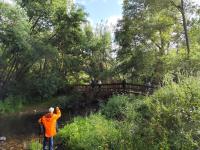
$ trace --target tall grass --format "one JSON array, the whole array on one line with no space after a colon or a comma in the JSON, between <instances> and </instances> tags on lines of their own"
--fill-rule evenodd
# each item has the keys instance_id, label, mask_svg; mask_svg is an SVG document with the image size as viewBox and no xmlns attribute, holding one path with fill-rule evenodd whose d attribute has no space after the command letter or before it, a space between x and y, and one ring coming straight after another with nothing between
<instances>
[{"instance_id":1,"label":"tall grass","mask_svg":"<svg viewBox=\"0 0 200 150\"><path fill-rule=\"evenodd\" d=\"M120 139L121 134L120 134L119 130L117 130L115 122L107 120L102 116L99 114L95 114L97 115L90 115L89 117L83 118L79 117L75 118L73 123L67 125L62 129L59 132L57 137L57 141L61 141L64 145L65 149L74 150L80 149L85 150L97 150L110 149L114 148L119 145L118 144Z\"/></svg>"},{"instance_id":2,"label":"tall grass","mask_svg":"<svg viewBox=\"0 0 200 150\"><path fill-rule=\"evenodd\" d=\"M23 97L17 96L10 96L5 99L3 100L0 100L0 114L4 114L16 112L22 109L24 104L25 104L25 99Z\"/></svg>"},{"instance_id":3,"label":"tall grass","mask_svg":"<svg viewBox=\"0 0 200 150\"><path fill-rule=\"evenodd\" d=\"M40 141L34 140L33 140L29 143L28 148L30 150L42 150L42 146L43 147L41 143L38 142Z\"/></svg>"}]
</instances>

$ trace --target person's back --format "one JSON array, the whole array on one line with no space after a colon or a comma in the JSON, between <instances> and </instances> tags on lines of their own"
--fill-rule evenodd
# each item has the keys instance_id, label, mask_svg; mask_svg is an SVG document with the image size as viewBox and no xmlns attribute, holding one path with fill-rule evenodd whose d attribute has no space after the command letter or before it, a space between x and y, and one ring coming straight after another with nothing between
<instances>
[{"instance_id":1,"label":"person's back","mask_svg":"<svg viewBox=\"0 0 200 150\"><path fill-rule=\"evenodd\" d=\"M60 110L57 106L56 108L56 113L53 113L54 109L55 108L50 108L49 111L50 112L46 114L39 119L39 123L44 126L45 134L44 133L43 149L45 149L46 143L48 138L49 140L49 149L52 150L53 148L53 136L57 135L56 134L56 128L57 120L60 118L61 114Z\"/></svg>"},{"instance_id":2,"label":"person's back","mask_svg":"<svg viewBox=\"0 0 200 150\"><path fill-rule=\"evenodd\" d=\"M57 119L61 116L57 116L59 115L52 113L54 114L49 113L47 114L42 117L42 122L45 129L45 136L48 137L54 136L56 133L56 125Z\"/></svg>"}]
</instances>

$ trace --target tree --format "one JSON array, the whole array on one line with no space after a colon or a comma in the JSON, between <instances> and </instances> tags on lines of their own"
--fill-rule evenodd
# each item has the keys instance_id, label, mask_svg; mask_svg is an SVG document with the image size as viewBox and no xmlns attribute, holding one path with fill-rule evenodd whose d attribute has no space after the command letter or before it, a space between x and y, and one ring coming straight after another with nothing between
<instances>
[{"instance_id":1,"label":"tree","mask_svg":"<svg viewBox=\"0 0 200 150\"><path fill-rule=\"evenodd\" d=\"M83 50L85 57L84 61L85 65L83 66L83 70L92 78L104 80L107 80L112 66L111 64L112 60L111 55L112 48L111 47L111 36L110 32L105 28L107 28L106 25L102 24L97 25L96 29L95 31L91 31L93 30L90 24L86 24L84 28L84 32L85 32L84 36L85 42L84 40L85 46L82 48L85 50Z\"/></svg>"},{"instance_id":2,"label":"tree","mask_svg":"<svg viewBox=\"0 0 200 150\"><path fill-rule=\"evenodd\" d=\"M0 92L1 90L0 96L4 97L10 94L22 95L34 97L47 98L56 93L56 91L67 83L81 83L83 75L87 76L84 82L88 82L89 78L88 76L97 76L102 78L106 75L98 75L101 71L106 72L110 66L108 66L110 61L109 54L111 47L110 33L101 29L94 33L92 28L87 30L86 27L86 14L80 6L74 4L67 0L65 1L60 0L48 1L49 0L41 1L37 0L33 1L22 0L18 0L16 5L8 5L1 2L0 31ZM94 37L89 37L90 33ZM90 45L88 42L90 40Z\"/></svg>"},{"instance_id":3,"label":"tree","mask_svg":"<svg viewBox=\"0 0 200 150\"><path fill-rule=\"evenodd\" d=\"M0 91L1 91L0 95L2 95L7 87L9 83L17 77L18 72L23 72L28 68L30 64L27 64L23 61L25 61L26 54L27 55L32 52L29 33L30 33L30 25L27 20L28 19L26 16L24 11L19 7L14 7L10 6L7 4L0 3L1 12L0 23L0 47L1 53L0 57L1 57L0 79Z\"/></svg>"},{"instance_id":4,"label":"tree","mask_svg":"<svg viewBox=\"0 0 200 150\"><path fill-rule=\"evenodd\" d=\"M74 8L69 17L66 13L65 7L56 6L56 4L50 7L47 2L37 1L23 1L18 3L25 9L23 9L18 5L11 5L0 3L1 8L0 25L0 52L1 61L0 72L0 95L4 97L9 94L30 94L29 92L42 97L49 92L51 96L58 89L53 86L62 86L62 83L57 84L61 79L66 80L66 76L63 75L67 69L73 71L78 69L76 67L72 68L73 65L67 66L66 65L79 60L80 52L80 41L82 32L81 25L84 22L85 14L81 8ZM53 91L48 91L47 88L52 87ZM60 57L62 53L66 56L64 58ZM71 61L66 58L73 58ZM40 92L41 88L45 92ZM75 56L70 57L72 53ZM50 77L55 76L55 79ZM53 12L50 11L52 8ZM26 92L22 91L26 90Z\"/></svg>"},{"instance_id":5,"label":"tree","mask_svg":"<svg viewBox=\"0 0 200 150\"><path fill-rule=\"evenodd\" d=\"M118 50L118 57L119 65L118 70L126 74L132 74L132 79L137 80L139 79L143 81L147 78L152 78L156 84L160 83L162 80L164 75L167 71L165 67L165 56L167 55L176 48L177 54L184 47L183 43L184 39L185 39L186 43L187 47L187 60L189 57L190 52L190 48L187 25L188 26L190 25L186 23L186 17L184 17L187 10L190 14L190 15L194 14L194 9L193 4L185 1L170 1L172 2L166 1L155 0L146 0L142 1L138 0L125 0L123 6L123 19L118 23L118 27L116 31L116 40L120 46ZM185 38L184 38L182 32L181 26L185 27L184 28Z\"/></svg>"},{"instance_id":6,"label":"tree","mask_svg":"<svg viewBox=\"0 0 200 150\"><path fill-rule=\"evenodd\" d=\"M124 7L123 18L118 25L118 29L116 32L116 39L121 47L118 51L118 58L121 63L120 63L123 67L125 72L127 70L131 70L134 77L137 81L138 79L147 80L144 78L152 78L157 84L161 81L164 73L164 69L163 65L162 58L168 51L170 47L171 41L174 37L172 36L174 31L177 27L175 24L176 16L171 14L169 10L163 10L158 7L153 7L153 4L149 4L144 1L130 1L126 0L124 3Z\"/></svg>"},{"instance_id":7,"label":"tree","mask_svg":"<svg viewBox=\"0 0 200 150\"><path fill-rule=\"evenodd\" d=\"M173 6L181 13L183 25L184 33L185 37L185 41L187 49L187 56L189 59L190 52L190 48L189 39L187 26L186 11L186 0L185 1L183 0L179 0L178 2L173 0L170 0L170 2L172 5ZM189 6L189 1L188 4Z\"/></svg>"}]
</instances>

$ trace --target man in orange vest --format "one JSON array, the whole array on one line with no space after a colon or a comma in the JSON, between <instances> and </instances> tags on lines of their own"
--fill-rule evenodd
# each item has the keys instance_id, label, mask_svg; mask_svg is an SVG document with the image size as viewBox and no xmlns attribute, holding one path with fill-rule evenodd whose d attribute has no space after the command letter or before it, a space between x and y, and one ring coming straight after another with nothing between
<instances>
[{"instance_id":1,"label":"man in orange vest","mask_svg":"<svg viewBox=\"0 0 200 150\"><path fill-rule=\"evenodd\" d=\"M56 134L56 131L57 121L61 116L61 112L59 108L57 106L56 109L56 113L54 113L54 108L52 107L49 108L49 113L46 114L40 118L38 122L43 126L45 131L44 135L43 146L43 150L45 150L45 149L47 142L48 140L49 142L49 150L53 150L53 138Z\"/></svg>"}]
</instances>

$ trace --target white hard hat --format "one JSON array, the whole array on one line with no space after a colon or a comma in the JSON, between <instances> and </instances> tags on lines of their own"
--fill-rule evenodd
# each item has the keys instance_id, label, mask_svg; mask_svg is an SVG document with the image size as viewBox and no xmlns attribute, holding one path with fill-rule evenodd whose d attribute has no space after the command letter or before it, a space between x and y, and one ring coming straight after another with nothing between
<instances>
[{"instance_id":1,"label":"white hard hat","mask_svg":"<svg viewBox=\"0 0 200 150\"><path fill-rule=\"evenodd\" d=\"M54 108L52 107L50 107L49 110L50 113L53 113L54 112Z\"/></svg>"}]
</instances>

